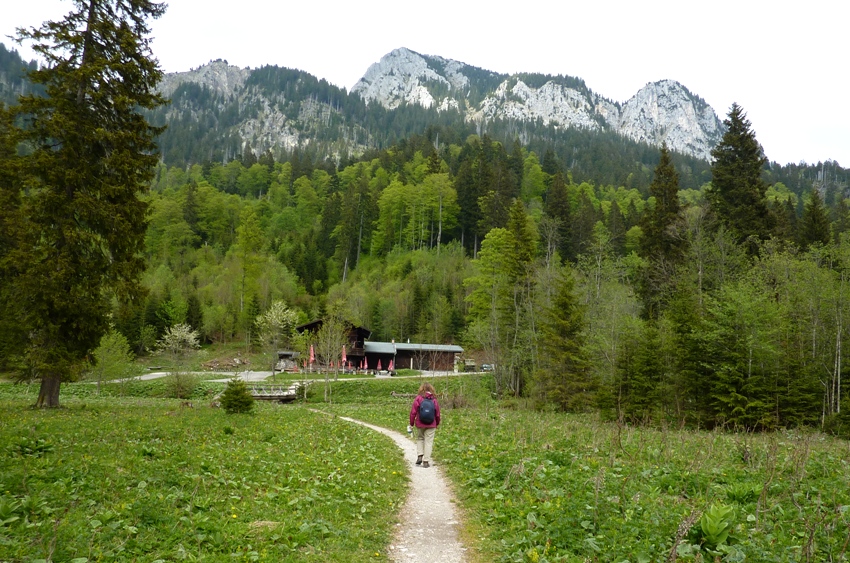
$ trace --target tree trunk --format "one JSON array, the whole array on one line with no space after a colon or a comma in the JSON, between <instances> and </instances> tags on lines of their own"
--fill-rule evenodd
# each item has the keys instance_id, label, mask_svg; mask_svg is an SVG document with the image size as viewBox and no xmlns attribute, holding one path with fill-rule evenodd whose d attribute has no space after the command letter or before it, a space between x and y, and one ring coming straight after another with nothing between
<instances>
[{"instance_id":1,"label":"tree trunk","mask_svg":"<svg viewBox=\"0 0 850 563\"><path fill-rule=\"evenodd\" d=\"M58 375L46 375L42 377L39 394L35 407L38 408L54 408L59 407L59 395L61 379Z\"/></svg>"}]
</instances>

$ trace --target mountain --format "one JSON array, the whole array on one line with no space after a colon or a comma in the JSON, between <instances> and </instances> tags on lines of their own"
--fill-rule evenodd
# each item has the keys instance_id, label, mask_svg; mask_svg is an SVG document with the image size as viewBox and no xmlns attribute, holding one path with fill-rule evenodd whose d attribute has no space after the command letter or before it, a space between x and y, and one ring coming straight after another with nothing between
<instances>
[{"instance_id":1,"label":"mountain","mask_svg":"<svg viewBox=\"0 0 850 563\"><path fill-rule=\"evenodd\" d=\"M708 180L707 170L710 151L722 134L722 125L711 107L676 81L668 80L648 84L623 104L593 92L580 78L526 73L505 75L437 56L422 55L400 47L369 67L350 93L304 71L274 66L240 68L218 59L191 71L166 74L159 89L172 101L149 115L154 124L169 126L158 140L165 164L182 166L207 162L226 162L252 153L256 158L267 151L280 160L298 152L314 161L328 161L334 167L373 150L386 149L415 135L425 135L434 141L461 143L469 134L487 135L509 147L515 141L541 155L549 151L579 181L634 187L646 187L658 157L657 147L664 141L677 154L684 187L698 187ZM16 51L0 50L0 94L8 104L29 87L21 71L36 63L23 63Z\"/></svg>"},{"instance_id":2,"label":"mountain","mask_svg":"<svg viewBox=\"0 0 850 563\"><path fill-rule=\"evenodd\" d=\"M487 135L509 146L515 140L540 154L551 150L576 179L637 187L647 186L662 141L681 155L684 170L691 170L682 185L695 188L708 180L706 173L710 150L722 135L722 125L710 107L674 80L649 84L623 105L591 91L581 78L524 73L509 76L437 56L429 56L398 48L371 66L350 93L304 71L271 66L244 70L218 59L191 71L166 75L160 88L172 101L152 115L153 122L169 126L159 141L165 163L182 165L211 161L226 162L250 152L257 156L269 150L276 158L307 150L311 159L329 160L335 165L373 149L385 149L416 134L434 135L434 141L460 142L470 134Z\"/></svg>"},{"instance_id":3,"label":"mountain","mask_svg":"<svg viewBox=\"0 0 850 563\"><path fill-rule=\"evenodd\" d=\"M590 91L582 80L571 77L531 74L504 75L490 72L455 61L438 57L422 55L401 47L393 51L371 66L351 90L370 102L376 102L388 109L395 109L404 104L413 104L442 111L451 108L460 110L466 120L477 123L498 119L540 123L544 126L553 125L557 128L580 128L592 131L611 131L635 141L658 146L664 141L672 150L709 161L711 148L722 138L723 126L712 108L704 101L673 80L665 80L648 84L622 105Z\"/></svg>"}]
</instances>

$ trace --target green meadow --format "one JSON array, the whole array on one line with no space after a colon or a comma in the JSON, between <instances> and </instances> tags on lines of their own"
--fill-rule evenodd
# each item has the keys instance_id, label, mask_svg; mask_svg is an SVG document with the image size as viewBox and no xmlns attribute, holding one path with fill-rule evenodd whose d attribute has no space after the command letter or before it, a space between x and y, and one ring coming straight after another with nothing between
<instances>
[{"instance_id":1,"label":"green meadow","mask_svg":"<svg viewBox=\"0 0 850 563\"><path fill-rule=\"evenodd\" d=\"M333 382L330 404L323 401L323 384L317 384L304 403L286 405L258 404L253 415L229 415L198 400L191 409L174 400L150 398L164 382L135 383L122 391L107 385L94 397L91 385L64 385L62 410L30 410L34 394L22 386L0 385L0 561L383 561L407 490L407 468L392 441L370 430L309 410L314 408L404 431L410 400L421 379ZM757 561L850 561L850 447L847 442L806 430L757 434L670 428L636 428L583 416L530 410L523 402L492 400L488 375L434 379L444 412L435 447L435 458L451 480L465 522L462 533L473 560L550 562Z\"/></svg>"}]
</instances>

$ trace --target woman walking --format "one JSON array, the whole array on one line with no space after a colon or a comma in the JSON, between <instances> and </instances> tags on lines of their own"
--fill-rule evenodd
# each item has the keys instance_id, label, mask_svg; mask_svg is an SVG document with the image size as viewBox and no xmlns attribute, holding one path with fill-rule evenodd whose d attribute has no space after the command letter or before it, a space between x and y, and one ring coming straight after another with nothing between
<instances>
[{"instance_id":1,"label":"woman walking","mask_svg":"<svg viewBox=\"0 0 850 563\"><path fill-rule=\"evenodd\" d=\"M426 382L421 385L411 408L409 419L409 424L416 427L416 436L417 458L416 465L425 468L430 467L431 456L436 429L439 425L441 418L439 405L435 396L435 389L431 384Z\"/></svg>"}]
</instances>

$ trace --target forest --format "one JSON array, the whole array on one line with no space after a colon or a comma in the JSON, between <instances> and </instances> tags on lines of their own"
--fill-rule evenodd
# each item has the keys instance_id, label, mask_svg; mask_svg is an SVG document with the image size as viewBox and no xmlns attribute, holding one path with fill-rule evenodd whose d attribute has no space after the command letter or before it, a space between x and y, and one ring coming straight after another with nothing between
<instances>
[{"instance_id":1,"label":"forest","mask_svg":"<svg viewBox=\"0 0 850 563\"><path fill-rule=\"evenodd\" d=\"M515 142L509 147L488 137L471 135L461 144L436 144L425 136L415 136L338 168L296 154L284 161L246 151L239 160L177 168L160 163L146 200L150 207L145 249L145 301L115 306L115 324L139 354L146 354L166 328L185 321L209 343L251 342L256 319L278 301L288 304L303 322L333 314L373 331L372 339L460 344L479 361L494 364L497 394L528 398L542 408L599 412L613 420L761 429L810 425L846 433L847 401L842 345L848 335L850 242L850 215L843 178L823 175L803 194L775 181L742 109L734 106L726 122L730 131L716 150L711 180L697 189L681 189L673 156L663 149L647 190L576 181L552 150L540 156Z\"/></svg>"},{"instance_id":2,"label":"forest","mask_svg":"<svg viewBox=\"0 0 850 563\"><path fill-rule=\"evenodd\" d=\"M248 144L230 158L186 161L181 157L161 159L142 202L148 207L144 248L143 299L113 299L112 323L140 356L150 352L167 329L186 322L207 342L256 344L257 318L282 302L304 321L331 316L371 329L372 339L462 344L476 360L495 365L496 394L528 398L542 408L598 412L614 420L762 429L811 425L845 433L848 411L842 348L850 306L846 286L850 252L847 171L834 162L781 166L766 159L742 108L733 105L725 122L727 131L710 164L602 135L576 152L565 139L532 134L505 140L510 127L476 134L454 124L406 121L402 130L421 130L356 157L334 158L306 147L286 153L255 152ZM276 66L251 76L252 87L287 89L295 79L308 99L318 87L329 99L339 94L323 81L308 81ZM2 329L2 363L9 368L23 333ZM187 87L182 92L199 102L210 93ZM621 156L637 150L643 155L623 169ZM3 51L0 61L11 69L18 53ZM349 98L340 97L336 105L368 111ZM382 119L406 119L369 107L368 112Z\"/></svg>"}]
</instances>

